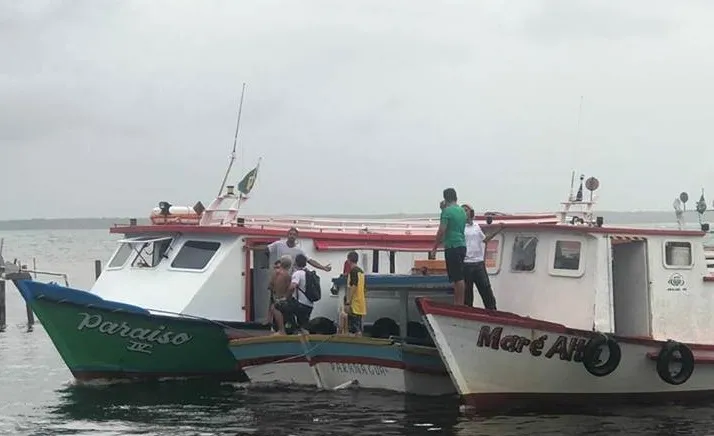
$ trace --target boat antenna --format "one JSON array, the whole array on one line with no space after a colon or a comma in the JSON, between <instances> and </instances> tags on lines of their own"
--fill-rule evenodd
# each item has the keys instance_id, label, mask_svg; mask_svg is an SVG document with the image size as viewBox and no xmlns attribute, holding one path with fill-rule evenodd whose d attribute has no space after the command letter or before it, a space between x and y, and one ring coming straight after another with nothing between
<instances>
[{"instance_id":1,"label":"boat antenna","mask_svg":"<svg viewBox=\"0 0 714 436\"><path fill-rule=\"evenodd\" d=\"M237 141L239 130L242 111L244 96L246 88L246 83L244 82L242 86L242 91L238 111L236 127L234 138L234 141L228 167L223 179L217 196L220 196L231 170L236 157L236 153Z\"/></svg>"},{"instance_id":2,"label":"boat antenna","mask_svg":"<svg viewBox=\"0 0 714 436\"><path fill-rule=\"evenodd\" d=\"M576 129L575 145L572 149L574 155L575 155L580 147L581 133L581 124L582 112L584 96L582 94L580 97L578 113ZM575 173L574 169L571 173L571 181L570 192L568 200L572 202L574 200L573 191L574 189ZM572 162L576 161L576 157L574 156L571 161Z\"/></svg>"}]
</instances>

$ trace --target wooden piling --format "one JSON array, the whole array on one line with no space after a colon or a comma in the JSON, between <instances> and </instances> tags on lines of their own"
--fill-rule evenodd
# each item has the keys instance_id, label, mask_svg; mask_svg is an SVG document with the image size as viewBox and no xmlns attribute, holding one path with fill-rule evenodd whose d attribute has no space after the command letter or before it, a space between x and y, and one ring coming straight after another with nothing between
<instances>
[{"instance_id":1,"label":"wooden piling","mask_svg":"<svg viewBox=\"0 0 714 436\"><path fill-rule=\"evenodd\" d=\"M0 332L5 331L6 327L6 283L4 279L0 279Z\"/></svg>"},{"instance_id":2,"label":"wooden piling","mask_svg":"<svg viewBox=\"0 0 714 436\"><path fill-rule=\"evenodd\" d=\"M95 265L94 263L95 269L95 279L97 279L100 277L102 270L101 260L95 260Z\"/></svg>"},{"instance_id":3,"label":"wooden piling","mask_svg":"<svg viewBox=\"0 0 714 436\"><path fill-rule=\"evenodd\" d=\"M4 303L5 297L6 280L10 280L16 287L19 280L29 280L33 279L33 273L36 279L36 274L33 270L32 274L26 271L20 270L21 271L10 273L6 273L4 279L0 279L0 296L3 305ZM30 305L26 303L27 329L28 332L32 332L35 321L35 317ZM0 318L0 324L4 324L5 305L2 306L2 318Z\"/></svg>"},{"instance_id":4,"label":"wooden piling","mask_svg":"<svg viewBox=\"0 0 714 436\"><path fill-rule=\"evenodd\" d=\"M26 306L27 328L28 333L33 330L34 322L35 324L34 314L29 304L26 301ZM33 257L33 279L37 280L37 265L36 258Z\"/></svg>"},{"instance_id":5,"label":"wooden piling","mask_svg":"<svg viewBox=\"0 0 714 436\"><path fill-rule=\"evenodd\" d=\"M28 332L33 330L33 328L35 321L34 314L29 304L26 303L27 326L27 328Z\"/></svg>"}]
</instances>

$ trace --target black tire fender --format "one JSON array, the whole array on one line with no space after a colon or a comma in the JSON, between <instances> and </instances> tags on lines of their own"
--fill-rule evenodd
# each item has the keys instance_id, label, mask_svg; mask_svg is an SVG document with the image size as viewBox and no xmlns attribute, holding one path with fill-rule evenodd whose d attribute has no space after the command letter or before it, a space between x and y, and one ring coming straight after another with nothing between
<instances>
[{"instance_id":1,"label":"black tire fender","mask_svg":"<svg viewBox=\"0 0 714 436\"><path fill-rule=\"evenodd\" d=\"M312 334L318 334L329 335L337 333L337 327L335 323L331 320L327 318L323 317L318 317L310 320L308 324L308 331Z\"/></svg>"},{"instance_id":2,"label":"black tire fender","mask_svg":"<svg viewBox=\"0 0 714 436\"><path fill-rule=\"evenodd\" d=\"M582 362L586 370L591 374L598 377L606 376L612 373L619 366L621 359L621 350L617 341L612 337L602 334L598 334L592 337L584 349ZM607 361L601 364L598 358L600 348L604 346L608 347L609 356Z\"/></svg>"},{"instance_id":3,"label":"black tire fender","mask_svg":"<svg viewBox=\"0 0 714 436\"><path fill-rule=\"evenodd\" d=\"M675 341L669 340L661 347L657 360L657 372L660 378L667 383L673 385L680 385L686 382L691 376L693 372L695 363L693 354L690 348L686 345ZM678 373L672 374L670 370L670 363L680 361L682 366ZM679 353L682 358L676 358L675 353Z\"/></svg>"}]
</instances>

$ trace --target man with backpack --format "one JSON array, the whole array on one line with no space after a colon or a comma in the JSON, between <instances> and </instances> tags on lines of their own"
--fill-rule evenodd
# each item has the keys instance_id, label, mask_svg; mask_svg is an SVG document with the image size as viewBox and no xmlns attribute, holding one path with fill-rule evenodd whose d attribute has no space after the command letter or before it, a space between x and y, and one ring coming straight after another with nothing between
<instances>
[{"instance_id":1,"label":"man with backpack","mask_svg":"<svg viewBox=\"0 0 714 436\"><path fill-rule=\"evenodd\" d=\"M296 254L294 263L295 268L292 274L290 289L293 293L293 312L295 316L297 324L303 333L308 333L308 326L314 303L321 298L321 291L319 278L315 272L306 270L307 260L305 254Z\"/></svg>"}]
</instances>

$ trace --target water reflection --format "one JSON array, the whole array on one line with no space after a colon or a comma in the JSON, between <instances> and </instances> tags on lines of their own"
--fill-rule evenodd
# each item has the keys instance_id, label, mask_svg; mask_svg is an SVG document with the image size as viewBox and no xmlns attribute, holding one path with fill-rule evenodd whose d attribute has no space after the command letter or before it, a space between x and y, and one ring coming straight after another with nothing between
<instances>
[{"instance_id":1,"label":"water reflection","mask_svg":"<svg viewBox=\"0 0 714 436\"><path fill-rule=\"evenodd\" d=\"M103 426L116 432L115 424L120 423L127 428L115 434L127 435L155 431L177 434L194 434L199 431L209 434L303 435L352 434L356 431L384 435L450 434L459 419L458 399L452 398L435 400L368 390L346 390L327 392L293 388L221 384L202 381L100 386L69 386L59 390L60 404L50 411L56 425L46 429L56 434L69 430L84 431L91 422L93 431ZM80 424L72 429L72 422Z\"/></svg>"}]
</instances>

